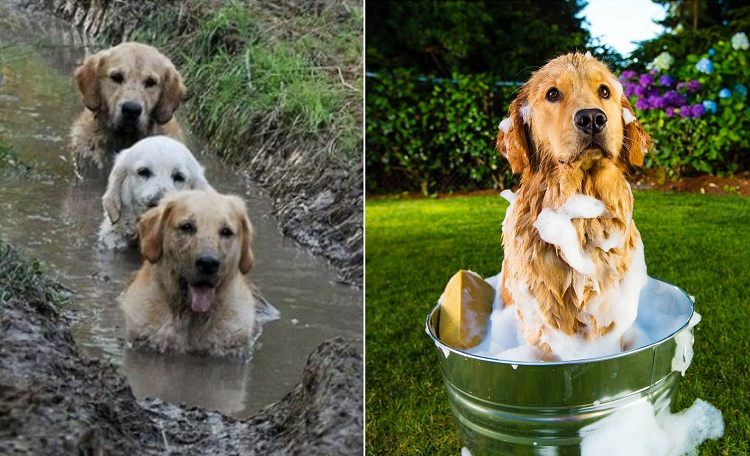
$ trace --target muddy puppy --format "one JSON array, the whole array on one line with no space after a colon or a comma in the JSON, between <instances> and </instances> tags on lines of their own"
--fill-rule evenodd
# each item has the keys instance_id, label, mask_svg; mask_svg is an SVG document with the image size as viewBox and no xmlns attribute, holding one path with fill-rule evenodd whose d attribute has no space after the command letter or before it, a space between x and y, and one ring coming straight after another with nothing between
<instances>
[{"instance_id":1,"label":"muddy puppy","mask_svg":"<svg viewBox=\"0 0 750 456\"><path fill-rule=\"evenodd\" d=\"M633 219L633 196L626 175L631 168L641 165L651 139L639 123L620 83L605 65L590 56L576 53L557 57L533 74L511 105L508 118L502 120L496 146L509 161L513 172L522 175L517 193L504 192L511 203L503 225L504 256L501 289L504 305L516 305L524 338L540 350L542 359L576 359L618 352L628 344L626 332L635 320L640 291L647 277L642 241Z\"/></svg>"},{"instance_id":2,"label":"muddy puppy","mask_svg":"<svg viewBox=\"0 0 750 456\"><path fill-rule=\"evenodd\" d=\"M253 254L251 246L253 231L243 200L238 197L222 195L213 191L177 191L166 196L158 206L147 211L138 224L141 252L145 260L133 281L118 299L125 316L127 339L136 346L141 346L164 352L190 352L214 355L243 355L249 347L255 320L255 299L246 276L253 266Z\"/></svg>"},{"instance_id":3,"label":"muddy puppy","mask_svg":"<svg viewBox=\"0 0 750 456\"><path fill-rule=\"evenodd\" d=\"M71 143L75 168L78 177L103 177L108 175L115 156L119 151L128 148L144 137L155 135L166 135L182 141L181 129L172 115L183 99L186 90L180 75L170 60L153 47L135 42L126 42L88 57L75 71L75 79L86 108L74 123L71 133Z\"/></svg>"},{"instance_id":4,"label":"muddy puppy","mask_svg":"<svg viewBox=\"0 0 750 456\"><path fill-rule=\"evenodd\" d=\"M137 218L149 208L156 207L165 194L172 191L189 189L208 190L212 189L205 178L203 169L186 146L175 140L165 136L153 136L141 140L131 147L119 153L109 177L107 188L102 200L105 216L99 231L100 248L119 250L138 245L138 236L136 224Z\"/></svg>"}]
</instances>

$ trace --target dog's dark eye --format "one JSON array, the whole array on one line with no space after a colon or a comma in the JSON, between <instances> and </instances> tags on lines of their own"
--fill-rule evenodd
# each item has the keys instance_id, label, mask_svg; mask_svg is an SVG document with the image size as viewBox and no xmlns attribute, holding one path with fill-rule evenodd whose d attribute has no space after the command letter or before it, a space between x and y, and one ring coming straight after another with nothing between
<instances>
[{"instance_id":1,"label":"dog's dark eye","mask_svg":"<svg viewBox=\"0 0 750 456\"><path fill-rule=\"evenodd\" d=\"M181 183L185 181L185 177L180 173L178 172L172 175L172 177L173 181L176 183Z\"/></svg>"},{"instance_id":2,"label":"dog's dark eye","mask_svg":"<svg viewBox=\"0 0 750 456\"><path fill-rule=\"evenodd\" d=\"M152 87L156 85L156 81L154 78L150 77L149 77L145 79L144 84L145 87L148 88Z\"/></svg>"},{"instance_id":3,"label":"dog's dark eye","mask_svg":"<svg viewBox=\"0 0 750 456\"><path fill-rule=\"evenodd\" d=\"M610 92L607 86L603 85L602 84L599 88L599 94L601 98L608 99L610 96Z\"/></svg>"},{"instance_id":4,"label":"dog's dark eye","mask_svg":"<svg viewBox=\"0 0 750 456\"><path fill-rule=\"evenodd\" d=\"M147 178L151 177L153 174L150 169L146 167L142 167L137 170L137 174L142 177Z\"/></svg>"},{"instance_id":5,"label":"dog's dark eye","mask_svg":"<svg viewBox=\"0 0 750 456\"><path fill-rule=\"evenodd\" d=\"M193 222L188 221L180 224L178 228L184 233L187 234L193 234L197 231L195 226Z\"/></svg>"},{"instance_id":6,"label":"dog's dark eye","mask_svg":"<svg viewBox=\"0 0 750 456\"><path fill-rule=\"evenodd\" d=\"M551 102L555 102L559 100L560 96L558 89L553 87L553 88L549 89L546 95L547 100Z\"/></svg>"},{"instance_id":7,"label":"dog's dark eye","mask_svg":"<svg viewBox=\"0 0 750 456\"><path fill-rule=\"evenodd\" d=\"M231 229L227 227L223 227L219 232L220 236L225 237L230 237L234 235L234 233Z\"/></svg>"},{"instance_id":8,"label":"dog's dark eye","mask_svg":"<svg viewBox=\"0 0 750 456\"><path fill-rule=\"evenodd\" d=\"M114 82L118 84L120 84L124 81L124 77L122 73L117 72L110 75L110 79Z\"/></svg>"}]
</instances>

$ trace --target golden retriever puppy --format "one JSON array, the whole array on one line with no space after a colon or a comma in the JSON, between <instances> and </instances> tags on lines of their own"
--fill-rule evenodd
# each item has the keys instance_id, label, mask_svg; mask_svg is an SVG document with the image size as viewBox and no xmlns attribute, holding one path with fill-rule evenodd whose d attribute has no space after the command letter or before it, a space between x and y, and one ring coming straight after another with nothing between
<instances>
[{"instance_id":1,"label":"golden retriever puppy","mask_svg":"<svg viewBox=\"0 0 750 456\"><path fill-rule=\"evenodd\" d=\"M157 206L162 197L171 191L191 189L208 190L212 189L205 178L203 168L184 144L165 136L152 136L143 139L118 154L108 180L108 185L102 200L105 216L99 230L99 244L102 249L122 249L137 245L138 239L136 224L138 217L148 209Z\"/></svg>"},{"instance_id":2,"label":"golden retriever puppy","mask_svg":"<svg viewBox=\"0 0 750 456\"><path fill-rule=\"evenodd\" d=\"M500 123L496 147L509 161L513 172L522 174L518 193L503 192L511 203L503 223L504 257L500 289L504 305L516 305L523 337L538 348L541 356L548 359L576 359L619 352L627 342L626 331L635 319L640 291L646 280L646 269L641 238L633 220L633 196L626 175L632 167L640 166L651 140L639 124L619 82L602 63L587 54L574 53L555 58L531 76L510 106L509 117Z\"/></svg>"},{"instance_id":3,"label":"golden retriever puppy","mask_svg":"<svg viewBox=\"0 0 750 456\"><path fill-rule=\"evenodd\" d=\"M255 320L255 298L246 277L253 265L253 254L251 246L253 231L243 200L235 196L226 196L213 191L185 190L168 194L157 207L146 211L138 224L141 252L145 260L132 282L118 299L125 316L127 339L136 346L143 346L160 351L189 352L216 355L243 355L249 347Z\"/></svg>"},{"instance_id":4,"label":"golden retriever puppy","mask_svg":"<svg viewBox=\"0 0 750 456\"><path fill-rule=\"evenodd\" d=\"M183 98L186 90L180 75L170 60L153 47L135 42L126 42L88 57L75 71L75 78L86 108L74 123L71 133L71 142L76 173L80 177L106 176L109 172L115 155L121 150L128 148L142 138L153 135L166 135L182 141L181 130L173 115Z\"/></svg>"}]
</instances>

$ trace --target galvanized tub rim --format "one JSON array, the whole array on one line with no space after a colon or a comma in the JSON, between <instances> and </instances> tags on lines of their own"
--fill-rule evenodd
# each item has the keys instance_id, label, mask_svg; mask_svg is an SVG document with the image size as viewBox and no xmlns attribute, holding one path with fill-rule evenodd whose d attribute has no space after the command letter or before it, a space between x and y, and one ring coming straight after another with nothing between
<instances>
[{"instance_id":1,"label":"galvanized tub rim","mask_svg":"<svg viewBox=\"0 0 750 456\"><path fill-rule=\"evenodd\" d=\"M600 357L561 361L521 361L505 360L473 354L444 344L433 331L430 322L432 315L440 308L440 303L436 304L427 315L425 321L425 330L428 335L439 348L444 351L447 350L454 354L482 361L513 366L560 366L580 364L588 364L603 361L613 360L621 357L630 356L648 350L665 342L687 328L695 312L695 304L692 298L681 288L671 283L649 275L650 278L673 287L685 296L690 304L690 312L688 317L684 324L674 331L666 336L650 344L635 349Z\"/></svg>"}]
</instances>

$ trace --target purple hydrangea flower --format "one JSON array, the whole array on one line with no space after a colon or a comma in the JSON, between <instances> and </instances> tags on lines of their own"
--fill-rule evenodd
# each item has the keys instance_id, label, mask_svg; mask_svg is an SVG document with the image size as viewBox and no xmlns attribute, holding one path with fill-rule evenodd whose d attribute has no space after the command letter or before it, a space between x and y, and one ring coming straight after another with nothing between
<instances>
[{"instance_id":1,"label":"purple hydrangea flower","mask_svg":"<svg viewBox=\"0 0 750 456\"><path fill-rule=\"evenodd\" d=\"M665 93L666 101L665 99L666 104L670 106L677 107L681 106L687 103L687 96L683 95L673 90Z\"/></svg>"},{"instance_id":2,"label":"purple hydrangea flower","mask_svg":"<svg viewBox=\"0 0 750 456\"><path fill-rule=\"evenodd\" d=\"M623 71L620 77L621 80L624 81L629 80L635 77L637 74L635 71L631 70L627 70Z\"/></svg>"},{"instance_id":3,"label":"purple hydrangea flower","mask_svg":"<svg viewBox=\"0 0 750 456\"><path fill-rule=\"evenodd\" d=\"M628 97L629 97L634 94L636 86L636 84L628 82L624 85L624 94Z\"/></svg>"},{"instance_id":4,"label":"purple hydrangea flower","mask_svg":"<svg viewBox=\"0 0 750 456\"><path fill-rule=\"evenodd\" d=\"M691 110L691 114L693 118L697 118L703 115L705 111L704 107L702 104L698 103L698 104L693 105L690 110Z\"/></svg>"},{"instance_id":5,"label":"purple hydrangea flower","mask_svg":"<svg viewBox=\"0 0 750 456\"><path fill-rule=\"evenodd\" d=\"M646 92L648 90L644 87L640 85L636 85L634 89L634 94L639 97L643 96Z\"/></svg>"},{"instance_id":6,"label":"purple hydrangea flower","mask_svg":"<svg viewBox=\"0 0 750 456\"><path fill-rule=\"evenodd\" d=\"M695 80L692 80L687 83L687 87L689 91L693 92L698 91L701 87L701 85L699 81Z\"/></svg>"},{"instance_id":7,"label":"purple hydrangea flower","mask_svg":"<svg viewBox=\"0 0 750 456\"><path fill-rule=\"evenodd\" d=\"M691 114L691 107L688 105L684 105L686 106L681 106L679 109L679 113L680 117L685 118L689 117Z\"/></svg>"},{"instance_id":8,"label":"purple hydrangea flower","mask_svg":"<svg viewBox=\"0 0 750 456\"><path fill-rule=\"evenodd\" d=\"M665 111L665 113L668 118L672 118L674 115L674 108L672 107L667 107Z\"/></svg>"},{"instance_id":9,"label":"purple hydrangea flower","mask_svg":"<svg viewBox=\"0 0 750 456\"><path fill-rule=\"evenodd\" d=\"M730 90L726 88L722 88L719 93L719 97L723 99L725 99L730 98L732 94Z\"/></svg>"},{"instance_id":10,"label":"purple hydrangea flower","mask_svg":"<svg viewBox=\"0 0 750 456\"><path fill-rule=\"evenodd\" d=\"M717 113L717 109L718 107L716 102L712 100L706 100L702 103L704 108L707 113L715 114Z\"/></svg>"},{"instance_id":11,"label":"purple hydrangea flower","mask_svg":"<svg viewBox=\"0 0 750 456\"><path fill-rule=\"evenodd\" d=\"M646 74L642 74L639 79L639 84L640 82L641 86L647 87L651 85L653 83L653 79L650 75Z\"/></svg>"},{"instance_id":12,"label":"purple hydrangea flower","mask_svg":"<svg viewBox=\"0 0 750 456\"><path fill-rule=\"evenodd\" d=\"M636 102L636 103L635 107L640 110L645 110L649 109L649 105L646 99L644 98L639 98Z\"/></svg>"},{"instance_id":13,"label":"purple hydrangea flower","mask_svg":"<svg viewBox=\"0 0 750 456\"><path fill-rule=\"evenodd\" d=\"M678 91L679 90L684 89L687 85L687 84L683 82L679 82L676 87Z\"/></svg>"},{"instance_id":14,"label":"purple hydrangea flower","mask_svg":"<svg viewBox=\"0 0 750 456\"><path fill-rule=\"evenodd\" d=\"M702 58L696 65L696 69L701 72L708 74L711 74L714 70L714 65L712 61L707 58Z\"/></svg>"},{"instance_id":15,"label":"purple hydrangea flower","mask_svg":"<svg viewBox=\"0 0 750 456\"><path fill-rule=\"evenodd\" d=\"M741 84L736 84L734 87L734 92L740 96L741 97L746 97L748 93L748 88Z\"/></svg>"},{"instance_id":16,"label":"purple hydrangea flower","mask_svg":"<svg viewBox=\"0 0 750 456\"><path fill-rule=\"evenodd\" d=\"M667 87L671 87L675 82L674 78L668 75L662 75L659 79L659 83L663 86Z\"/></svg>"},{"instance_id":17,"label":"purple hydrangea flower","mask_svg":"<svg viewBox=\"0 0 750 456\"><path fill-rule=\"evenodd\" d=\"M657 94L658 95L650 95L647 100L649 106L655 109L660 109L664 107L665 105L664 99Z\"/></svg>"}]
</instances>

